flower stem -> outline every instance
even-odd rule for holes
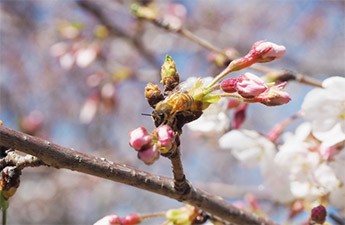
[[[228,66],[227,68],[226,68],[214,78],[214,80],[205,88],[206,90],[212,87],[213,86],[219,81],[223,78],[232,71],[231,70]]]
[[[160,212],[156,213],[152,213],[143,215],[140,215],[141,219],[147,219],[156,217],[160,217],[165,216],[166,212]]]
[[[220,84],[217,85],[212,87],[208,89],[203,92],[204,96],[212,92],[220,89]]]
[[[7,207],[3,207],[2,210],[2,225],[6,225],[7,217]]]

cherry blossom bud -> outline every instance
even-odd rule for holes
[[[162,147],[171,147],[171,146],[175,139],[175,134],[171,127],[167,125],[164,125],[157,128],[156,129],[156,134],[159,142]]]
[[[228,78],[230,79],[223,80],[221,84],[221,88],[224,92],[231,93],[236,92],[236,86],[238,79],[236,78]]]
[[[28,115],[20,119],[19,125],[22,131],[31,135],[35,135],[42,129],[43,125],[44,119],[43,115],[41,111],[36,110],[34,111],[33,111]]]
[[[134,213],[130,214],[123,218],[121,218],[121,225],[132,225],[139,224],[141,221],[141,217],[137,214]]]
[[[130,139],[129,144],[132,147],[136,150],[139,151],[143,150],[147,148],[151,145],[152,141],[152,137],[144,127],[141,127],[134,129],[129,132]]]
[[[313,208],[311,214],[310,219],[312,219],[310,220],[319,224],[323,224],[325,222],[327,214],[327,211],[325,207],[321,205],[318,206]]]
[[[238,92],[242,97],[247,98],[253,98],[266,91],[268,88],[265,82],[261,79],[255,75],[247,72],[247,73],[240,75],[238,79],[236,84],[236,88]]]
[[[255,63],[255,62],[252,58],[245,56],[240,58],[239,58],[232,61],[231,62],[228,66],[227,69],[229,69],[231,71],[237,71],[248,67]]]
[[[256,42],[252,47],[251,50],[248,54],[249,57],[253,58],[255,62],[262,63],[270,62],[271,61],[275,59],[280,58],[285,54],[286,50],[286,48],[282,45],[278,45],[271,42],[268,42],[264,40]]]
[[[93,224],[96,225],[121,225],[121,222],[120,217],[116,216],[118,215],[113,214],[112,215],[108,215],[99,220],[95,223]]]
[[[282,105],[288,103],[291,99],[289,95],[283,88],[286,86],[287,82],[283,82],[270,88],[264,93],[257,97],[258,102],[259,102],[268,106],[273,106]]]
[[[150,165],[154,163],[159,157],[160,156],[160,152],[159,152],[157,144],[154,145],[149,147],[149,148],[142,150],[138,152],[138,158],[143,161],[146,165]]]

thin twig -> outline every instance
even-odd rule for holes
[[[151,22],[157,26],[166,30],[172,32],[179,34],[184,37],[190,40],[211,51],[221,54],[230,60],[234,60],[234,57],[225,53],[225,52],[206,40],[194,34],[186,28],[184,27],[175,28],[171,27],[168,23],[163,22],[163,20],[157,18],[152,20],[146,20]],[[291,76],[289,80],[294,80],[301,83],[317,87],[322,87],[321,82],[309,76],[303,74],[289,71]],[[285,70],[281,70],[275,69],[262,65],[258,64],[253,65],[248,68],[267,74],[268,73],[277,73],[281,75],[281,76],[285,76]]]
[[[92,175],[125,184],[166,196],[192,205],[214,216],[222,221],[238,224],[275,224],[273,221],[239,209],[233,206],[219,197],[205,192],[192,186],[188,193],[183,193],[177,192],[174,188],[174,184],[173,180],[165,177],[150,174],[150,173],[132,168],[128,166],[85,154],[74,150],[51,143],[48,141],[35,137],[1,126],[0,127],[0,145],[15,149],[37,157],[49,166],[57,168],[64,168]]]
[[[99,6],[93,2],[83,0],[79,0],[78,2],[77,0],[77,5],[92,15],[109,30],[109,32],[111,35],[120,37],[130,42],[147,61],[155,68],[160,69],[160,65],[155,58],[152,53],[151,53],[142,45],[140,41],[135,38],[133,38],[122,30],[121,28],[110,22],[110,21],[104,14]]]

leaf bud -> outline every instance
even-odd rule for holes
[[[174,89],[180,82],[180,78],[178,73],[176,69],[175,63],[171,57],[167,55],[164,64],[162,65],[161,72],[161,83],[166,87],[165,91],[170,91]]]
[[[164,97],[160,90],[158,86],[151,83],[150,84],[149,82],[145,88],[145,96],[148,102],[151,107],[155,108],[156,104],[164,99]]]

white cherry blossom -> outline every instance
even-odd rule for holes
[[[345,140],[345,77],[336,77],[327,78],[322,84],[323,88],[317,88],[309,92],[306,96],[302,105],[302,109],[304,113],[304,118],[312,123],[312,131],[314,136],[321,141],[323,141],[325,145],[331,146]]]
[[[240,161],[240,163],[249,168],[264,164],[268,161],[272,161],[276,152],[274,144],[266,138],[260,134],[255,131],[251,130],[232,130],[222,136],[219,140],[219,146],[223,149],[227,150],[231,150],[232,155],[238,160]]]

